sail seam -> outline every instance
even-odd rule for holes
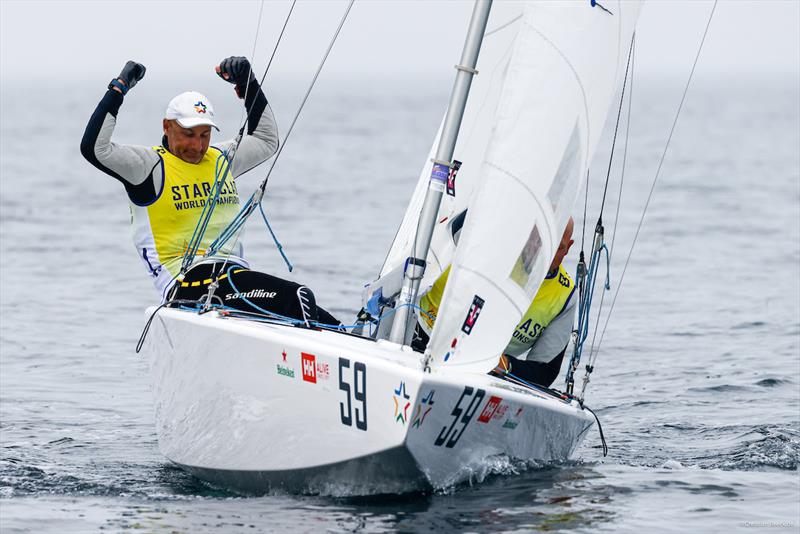
[[[516,182],[523,187],[528,194],[533,198],[542,213],[547,213],[546,207],[525,182],[510,172],[487,160],[486,164],[491,167],[499,171]],[[547,229],[552,243],[552,230],[546,218],[543,222],[547,223]]]
[[[490,31],[486,32],[485,37],[489,36],[502,30],[513,24],[515,22],[521,19],[523,15],[518,15],[518,16],[512,19],[506,23]]]
[[[490,284],[502,294],[512,305],[519,314],[523,314],[526,310],[519,308],[509,294],[503,290],[501,286],[500,286],[491,279],[486,276],[480,272],[460,264],[457,265],[458,269],[464,271],[469,272],[475,275],[484,280]]]
[[[589,147],[589,142],[591,130],[591,126],[589,120],[589,109],[587,95],[585,88],[577,71],[565,54],[556,46],[556,44],[547,37],[538,29],[528,21],[522,21],[555,50],[572,72],[580,89],[584,105],[586,128],[586,146]],[[585,150],[584,165],[588,169],[589,161],[589,150]]]

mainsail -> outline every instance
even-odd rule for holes
[[[506,66],[511,55],[511,48],[521,20],[524,4],[516,2],[494,2],[477,64],[478,75],[473,80],[458,139],[453,156],[463,164],[457,175],[454,195],[447,195],[443,198],[427,259],[427,266],[423,283],[434,280],[451,263],[454,246],[448,227],[454,216],[466,208],[475,183],[480,175],[481,167],[493,126]],[[386,276],[390,271],[401,267],[410,254],[423,201],[431,174],[432,160],[437,151],[441,131],[440,127],[421,173],[415,190],[398,231],[381,269],[380,276]]]
[[[484,83],[470,98],[473,108],[472,124],[465,119],[461,141],[463,151],[456,150],[455,159],[471,157],[470,165],[465,164],[456,187],[474,188],[472,192],[442,206],[439,221],[465,201],[470,209],[452,260],[452,268],[428,348],[431,368],[453,367],[463,371],[487,372],[495,366],[514,329],[536,293],[556,249],[596,147],[624,69],[624,63],[640,7],[638,2],[598,2],[588,0],[572,2],[525,2],[518,17],[496,34],[508,45],[498,47],[494,56],[488,53],[493,42],[488,35],[480,58],[501,67],[499,72],[485,72]],[[385,268],[402,256],[402,227]],[[438,267],[445,267],[449,258],[438,258]]]

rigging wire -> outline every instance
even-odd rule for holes
[[[197,253],[217,202],[223,186],[230,171],[230,165],[227,152],[223,152],[217,158],[215,162],[215,179],[208,196],[209,198],[204,205],[193,232],[185,251],[178,277],[188,271],[192,264]]]
[[[634,91],[635,69],[635,42],[634,40],[631,62],[631,70],[630,87],[626,122],[625,141],[621,171],[620,184],[613,227],[611,240],[609,250],[609,256],[613,256],[614,245],[618,225],[624,181],[629,143],[629,138],[632,104]],[[600,309],[602,309],[602,299],[601,301]]]
[[[311,93],[332,49],[337,39],[353,5],[354,0],[350,0],[346,9],[319,65],[305,94],[284,138],[283,142],[279,148],[265,177],[260,187],[262,195],[277,161],[280,156]]]
[[[699,58],[708,33],[709,28],[714,15],[718,0],[715,0],[710,14],[697,52],[670,130],[664,149],[662,152],[641,216],[619,280],[598,344],[596,351],[590,357],[590,362],[594,362],[598,354],[616,302],[631,258],[646,215],[647,210],[652,199],[669,146],[685,101]]]
[[[296,0],[293,1],[287,14],[283,25],[272,51],[271,55],[264,72],[259,82],[259,86],[263,86],[264,82],[283,37],[285,31],[296,4]],[[241,126],[239,132],[239,139],[243,134],[244,130],[252,112],[252,108],[248,112],[246,117]],[[261,12],[259,15],[259,29],[261,22]],[[250,78],[248,74],[248,80],[246,88],[249,86]],[[263,10],[264,0],[261,2]],[[258,31],[257,29],[256,41],[258,37]],[[255,55],[255,42],[253,55]],[[245,101],[247,92],[245,91]]]
[[[260,32],[262,18],[264,5],[264,0],[261,0],[260,4],[259,13],[257,21],[255,37],[254,38],[253,45],[250,57],[247,79],[243,100],[246,102],[250,85],[250,78],[253,68],[252,66],[255,61],[258,39]],[[245,123],[244,116],[245,118],[246,106],[240,113],[240,122]],[[240,136],[241,134],[241,128],[240,130]],[[249,112],[247,116],[249,117]]]
[[[264,73],[261,78],[260,85],[263,83],[275,57],[278,47],[282,39],[287,26],[294,9],[297,0],[293,0],[281,30],[277,39],[276,44],[273,50]]]
[[[625,142],[621,172],[619,191],[612,234],[611,245],[607,252],[607,257],[610,264],[618,223],[627,157],[630,126],[632,99],[633,101],[633,96],[635,65],[635,32],[631,44],[630,59],[630,87],[628,99],[628,105],[626,121]],[[589,353],[589,366],[593,366],[593,357],[599,326],[602,311],[606,294],[606,291],[602,291],[593,331],[593,335]],[[609,173],[611,167],[609,163]],[[613,147],[612,149],[612,158],[613,156]]]
[[[272,160],[271,164],[264,179],[239,213],[222,233],[209,247],[207,254],[213,254],[230,239],[233,235],[238,233],[242,226],[262,200],[264,192],[275,166],[281,155],[303,109],[310,95],[347,18],[355,0],[350,0],[346,9],[305,94],[296,112],[284,138]]]
[[[574,333],[576,341],[568,369],[566,380],[566,387],[568,395],[573,393],[574,377],[581,359],[584,344],[588,336],[592,301],[599,271],[599,263],[604,250],[606,254],[606,281],[604,285],[606,290],[610,289],[610,259],[607,246],[604,241],[604,230],[602,219],[604,207],[612,166],[622,108],[624,102],[635,37],[635,31],[632,36],[628,54],[613,138],[612,142],[607,174],[604,186],[603,199],[595,229],[588,270],[586,266],[583,245],[580,255],[577,271],[578,286],[579,290],[578,323]],[[588,175],[587,177],[586,197],[588,197]],[[584,215],[584,232],[585,228],[586,215]]]
[[[233,146],[222,154],[228,164],[223,166],[221,174],[218,160],[212,192],[210,199],[204,206],[184,256],[180,273],[185,273],[191,266],[196,256],[212,214],[216,206],[221,188],[225,181],[232,167],[248,121],[255,106],[251,106],[239,130]],[[259,83],[263,84],[277,50],[279,46],[297,0],[293,0],[281,31],[273,49],[271,57]],[[254,57],[260,29],[263,12],[263,0],[262,0],[253,48],[253,57]],[[246,103],[251,78],[252,68],[251,61],[246,84],[244,98]],[[234,251],[232,247],[225,259]]]
[[[589,169],[587,167],[586,178],[586,182],[584,198],[584,206],[582,226],[581,245],[581,253],[583,254],[584,250],[586,227],[587,212],[588,202],[588,194],[590,175]]]
[[[632,35],[623,83],[617,115],[609,160],[600,211],[599,221],[602,221],[602,216],[604,209],[613,161],[619,126],[626,89],[627,87],[628,75],[634,48],[636,35],[634,30]]]
[[[297,0],[293,0],[285,19],[261,79],[259,85],[263,86],[264,81],[270,69],[294,9]],[[287,265],[289,272],[293,271],[293,266],[285,254],[281,245],[271,227],[260,205],[263,218],[272,237],[277,246],[280,253]],[[237,234],[234,242],[229,249],[221,266],[219,273],[223,272],[238,242],[240,235]],[[254,108],[254,107],[247,111],[247,115],[240,128],[239,133],[239,140],[242,138],[245,127]],[[244,98],[246,103],[247,92],[250,82],[249,74]],[[259,29],[261,22],[261,11],[259,14]],[[264,0],[261,1],[261,8],[263,12]],[[254,44],[253,58],[255,55],[255,42]],[[216,277],[217,271],[211,273]],[[258,31],[257,29],[256,40],[258,36]]]

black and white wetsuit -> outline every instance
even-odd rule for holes
[[[149,146],[123,145],[112,142],[111,138],[116,125],[118,112],[125,97],[119,92],[109,89],[96,108],[87,125],[81,143],[81,151],[84,157],[98,169],[118,180],[123,184],[131,201],[138,205],[147,205],[156,199],[161,190],[163,176],[161,160],[156,152]],[[248,112],[247,131],[238,148],[231,170],[234,177],[240,176],[274,155],[278,147],[278,132],[273,113],[262,90],[256,83],[255,90],[251,85],[245,105]],[[213,145],[222,151],[229,149],[236,142],[232,139]]]
[[[182,178],[168,168],[167,160],[174,161],[175,157],[168,153],[166,138],[162,140],[162,147],[126,145],[113,143],[112,136],[124,95],[110,88],[96,108],[87,125],[81,144],[81,151],[85,158],[97,168],[121,182],[125,188],[131,204],[134,242],[140,259],[163,299],[174,282],[176,255],[181,254],[183,249],[165,255],[163,247],[156,246],[159,240],[154,233],[159,232],[163,242],[164,233],[175,232],[174,241],[189,241],[190,237],[178,233],[191,233],[191,228],[184,223],[179,229],[173,222],[166,226],[162,222],[157,229],[152,219],[148,219],[161,204],[169,205],[172,199],[165,197],[181,189]],[[270,158],[278,149],[278,133],[274,117],[263,92],[256,82],[251,82],[245,103],[248,114],[247,130],[232,159],[231,175],[236,178]],[[204,186],[190,204],[192,215],[185,215],[186,207],[180,215],[197,220],[210,188]],[[225,251],[229,259],[240,265],[247,267],[241,253],[241,243],[237,242],[232,250]],[[209,165],[197,165],[197,171],[210,175],[203,178],[207,183],[213,183],[214,164]],[[226,152],[234,146],[235,139],[214,144],[214,153]],[[235,185],[231,185],[231,192],[237,205],[238,201]],[[165,182],[170,182],[170,191],[165,191]],[[191,175],[197,174],[193,169]]]

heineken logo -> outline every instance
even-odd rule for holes
[[[291,378],[295,378],[295,371],[291,368],[278,364],[277,365],[277,374]]]

